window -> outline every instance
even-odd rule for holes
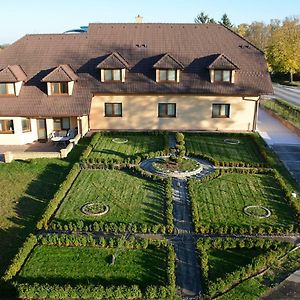
[[[217,82],[231,82],[231,71],[229,70],[215,70],[214,73],[214,81]]]
[[[0,95],[15,95],[15,87],[14,83],[0,83]]]
[[[68,94],[68,83],[66,82],[54,82],[56,83],[51,83],[51,94],[54,95]]]
[[[122,103],[105,103],[105,117],[122,117]]]
[[[121,81],[121,69],[105,69],[104,72],[104,81]]]
[[[176,104],[174,103],[159,103],[158,106],[158,117],[176,117]]]
[[[64,117],[62,118],[58,118],[53,120],[54,124],[53,128],[55,132],[56,131],[65,130],[69,130],[70,128],[70,118],[68,117]]]
[[[230,104],[213,104],[212,107],[212,117],[215,118],[229,118],[230,116]]]
[[[176,81],[177,79],[177,71],[174,69],[167,69],[165,70],[159,70],[159,81]]]
[[[13,120],[0,120],[0,134],[13,134],[14,132],[14,127]]]
[[[21,119],[22,127],[22,132],[30,132],[31,130],[31,122],[29,118],[23,118]]]

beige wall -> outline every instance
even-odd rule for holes
[[[248,100],[244,100],[240,97],[209,97],[194,95],[166,95],[158,96],[154,95],[148,96],[124,95],[116,96],[106,95],[93,96],[91,107],[90,116],[90,129],[107,130],[212,130],[231,131],[229,130],[245,131],[253,129],[253,120],[255,108],[255,101]],[[158,118],[158,103],[169,103],[176,103],[177,114],[177,118]],[[104,117],[104,102],[122,102],[123,117]],[[230,118],[212,118],[212,103],[225,103],[231,104],[230,113]]]

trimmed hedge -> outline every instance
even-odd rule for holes
[[[91,140],[89,144],[86,148],[82,153],[80,159],[80,161],[86,159],[90,154],[93,150],[98,141],[99,137],[100,136],[96,136],[98,135],[94,133],[91,138]]]
[[[299,232],[299,225],[300,207],[299,196],[295,197],[292,196],[293,191],[291,187],[288,186],[283,178],[277,170],[265,168],[226,168],[222,169],[218,169],[214,172],[204,177],[200,181],[202,184],[226,174],[231,174],[235,173],[244,174],[265,174],[272,175],[278,184],[281,190],[284,192],[287,203],[293,208],[295,215],[297,224],[288,226],[290,227],[282,226],[270,226],[266,227],[256,226],[251,226],[251,225],[240,227],[235,226],[219,225],[206,225],[202,224],[199,220],[201,219],[197,207],[195,196],[192,192],[191,185],[195,182],[199,182],[195,179],[188,179],[188,185],[189,199],[191,200],[192,220],[193,218],[194,228],[196,233],[208,233],[215,234],[213,233],[224,234],[231,234],[235,233],[242,234],[282,234],[295,232]]]
[[[202,239],[197,242],[197,249],[199,252],[200,265],[202,276],[205,292],[209,297],[214,297],[223,293],[233,286],[250,277],[268,268],[282,256],[294,247],[293,243],[282,242],[263,239],[222,239],[219,238],[215,239]],[[212,249],[219,249],[224,250],[229,248],[258,248],[266,250],[266,254],[261,254],[254,258],[250,264],[240,267],[236,271],[226,274],[225,276],[214,281],[209,280],[208,276],[209,268],[209,261],[208,252]]]
[[[150,246],[161,247],[167,247],[167,260],[168,264],[167,271],[167,281],[166,286],[149,286],[143,290],[138,285],[128,286],[123,285],[119,286],[111,286],[107,287],[100,285],[79,285],[73,286],[69,284],[58,285],[60,284],[18,283],[17,281],[13,283],[21,298],[28,298],[67,299],[128,299],[173,299],[175,292],[175,252],[172,246],[165,240],[136,239],[132,236],[127,240],[123,238],[116,238],[106,239],[103,237],[95,238],[91,235],[82,236],[78,235],[68,235],[48,234],[45,236],[39,236],[38,241],[44,245],[51,245],[72,247],[77,246],[84,246],[99,247],[114,248],[122,245],[128,249],[145,249]]]
[[[80,171],[80,167],[78,163],[75,163],[64,181],[59,187],[53,198],[49,203],[46,210],[42,216],[42,218],[38,221],[37,226],[36,226],[39,230],[43,228],[46,229],[48,228],[48,223],[51,217],[55,212],[61,203],[69,189],[70,189],[74,181],[77,177]]]
[[[37,239],[35,235],[31,234],[27,237],[27,238],[17,254],[14,258],[12,262],[6,271],[3,277],[1,278],[5,281],[7,281],[11,279],[19,272],[25,261],[37,243]]]

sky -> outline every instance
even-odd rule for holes
[[[281,19],[292,16],[300,16],[300,0],[225,0],[47,0],[29,0],[25,1],[21,0],[10,0],[6,1],[2,0],[1,6],[0,31],[0,44],[8,43],[12,43],[26,34],[35,33],[61,33],[67,30],[86,25],[93,22],[108,22],[112,23],[119,22],[134,22],[135,16],[141,15],[146,23],[152,22],[185,23],[193,23],[197,14],[203,11],[215,20],[219,20],[224,13],[227,13],[232,23],[236,24],[245,23],[250,23],[253,21],[261,21],[268,22],[272,19]]]

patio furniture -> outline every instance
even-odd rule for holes
[[[62,136],[61,137],[60,132],[53,132],[51,136],[51,141],[57,144],[58,145],[62,143],[63,143],[65,147],[67,143],[76,136],[76,129],[70,129],[67,133],[67,135]]]

